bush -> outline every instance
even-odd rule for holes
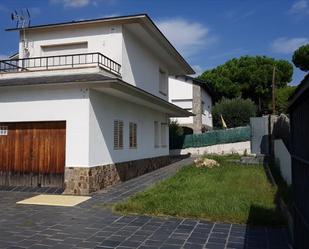
[[[214,106],[212,110],[213,119],[213,123],[215,127],[222,127],[221,114],[229,129],[230,128],[248,125],[250,121],[250,117],[256,116],[256,107],[253,101],[247,99],[236,98],[232,99],[223,99]]]
[[[302,70],[306,72],[309,71],[309,44],[302,46],[295,51],[292,59],[295,66]]]
[[[169,133],[170,137],[174,137],[183,135],[183,129],[178,123],[176,119],[175,121],[171,121],[169,125]]]

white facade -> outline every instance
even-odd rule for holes
[[[87,88],[87,85],[81,86],[62,86],[57,87],[53,86],[18,87],[18,89],[10,87],[2,88],[0,92],[0,112],[1,122],[7,122],[66,121],[66,167],[82,167],[103,165],[151,157],[155,157],[168,154],[168,146],[155,148],[154,143],[154,122],[167,123],[166,115],[160,112],[126,101],[98,91]],[[113,120],[123,120],[124,124],[124,148],[121,150],[114,150],[113,145]],[[129,149],[129,137],[128,130],[129,122],[133,122],[137,124],[137,149]]]
[[[192,81],[184,81],[173,77],[169,77],[169,101],[174,104],[191,112],[192,112],[193,89]],[[177,120],[179,124],[183,125],[184,124],[193,124],[193,116],[189,117],[187,117],[174,119],[172,120]]]
[[[163,60],[156,55],[156,51],[147,46],[146,42],[143,37],[138,37],[139,33],[133,34],[134,27],[124,24],[113,24],[97,23],[95,24],[81,25],[77,24],[74,28],[72,26],[66,27],[60,27],[32,30],[20,31],[19,54],[21,58],[28,58],[50,56],[66,55],[90,53],[100,53],[120,64],[122,68],[120,72],[122,80],[146,91],[152,94],[167,100],[168,92],[160,93],[159,84],[160,70],[166,72],[166,89],[167,89],[169,69]],[[25,54],[24,46],[27,48],[27,54]],[[73,60],[77,61],[78,57]]]
[[[121,99],[117,99],[105,93],[94,90],[90,90],[90,138],[89,142],[90,146],[89,165],[92,166],[110,164],[114,162],[122,162],[154,157],[168,155],[169,151],[168,145],[163,147],[160,134],[158,133],[159,142],[159,146],[155,148],[154,122],[158,122],[160,124],[169,122],[165,114]],[[121,150],[114,150],[113,145],[113,120],[120,120],[124,122],[124,148]],[[129,148],[129,122],[137,123],[137,148]],[[159,133],[162,131],[159,128]]]
[[[20,32],[19,53],[21,58],[28,57],[38,57],[56,55],[100,52],[120,64],[122,63],[122,55],[121,51],[122,43],[122,33],[121,26],[91,25],[84,25],[84,26],[53,28],[34,30],[26,30],[24,35],[23,31]],[[28,48],[29,52],[27,56],[25,55],[23,47],[24,47],[23,42],[25,36],[26,40],[26,47]],[[78,44],[86,44],[86,47],[78,46]]]
[[[52,56],[92,53],[100,53],[108,57],[121,65],[120,75],[116,75],[98,66],[70,68],[54,68],[43,71],[19,70],[13,73],[0,72],[0,121],[1,122],[66,121],[66,136],[65,167],[87,167],[98,166],[146,158],[168,155],[168,121],[170,116],[185,116],[189,114],[181,109],[168,103],[168,75],[172,73],[191,72],[190,68],[184,65],[184,59],[177,61],[177,53],[172,51],[174,55],[170,56],[172,48],[162,47],[162,43],[166,44],[165,40],[160,36],[155,38],[139,22],[145,22],[153,32],[157,32],[149,20],[143,16],[138,21],[124,20],[112,22],[78,23],[65,25],[28,29],[24,32],[20,30],[19,58],[30,58]],[[103,81],[61,82],[61,76],[88,75],[101,75],[107,78]],[[121,120],[124,126],[123,131],[123,148],[115,150],[114,145],[114,120]],[[137,148],[129,148],[129,122],[136,124],[137,130]],[[44,79],[58,76],[58,82],[46,84],[44,82],[33,85],[31,79]],[[20,85],[12,86],[1,84],[20,80],[29,81],[29,85],[25,86]],[[162,90],[162,72],[166,79],[166,91]],[[158,124],[159,130],[155,132],[155,123]]]
[[[48,86],[39,86],[35,87],[11,87],[1,88],[0,95],[0,122],[25,122],[48,121],[66,121],[66,166],[76,166],[89,165],[89,131],[89,115],[90,111],[89,92],[86,88],[64,86],[60,87]]]
[[[185,76],[179,76],[175,77],[171,76],[173,77],[169,77],[169,101],[174,104],[191,112],[197,114],[195,109],[193,105],[194,95],[194,89],[193,87],[195,83],[193,78]],[[202,110],[201,121],[202,125],[210,129],[213,125],[212,120],[211,110],[212,106],[212,98],[210,94],[206,91],[204,87],[200,87],[201,91],[201,98],[194,101],[200,101]],[[193,115],[192,117],[178,118],[174,118],[171,120],[177,120],[180,125],[184,126],[193,127],[194,120]]]

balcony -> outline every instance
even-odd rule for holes
[[[37,57],[18,59],[0,60],[0,74],[15,73],[24,72],[47,71],[61,69],[69,69],[84,68],[96,66],[106,70],[118,76],[122,75],[120,74],[121,65],[111,59],[100,53],[86,53],[82,54],[76,54],[62,55],[41,57]]]

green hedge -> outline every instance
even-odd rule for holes
[[[181,149],[199,147],[211,146],[212,145],[230,143],[246,141],[250,140],[250,126],[240,127],[230,129],[209,131],[205,133],[199,134],[194,134],[179,136],[170,137],[170,149]]]

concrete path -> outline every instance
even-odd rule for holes
[[[277,249],[288,248],[288,237],[286,228],[251,227],[244,225],[215,223],[198,220],[170,218],[159,218],[143,216],[123,216],[114,214],[105,206],[124,199],[133,194],[144,189],[157,182],[174,174],[178,169],[192,162],[191,157],[122,184],[115,185],[107,190],[95,194],[92,199],[76,207],[57,207],[26,205],[17,205],[16,202],[28,197],[36,195],[35,193],[10,191],[0,191],[0,248],[78,248],[114,248],[125,249],[129,248],[150,249],[159,248],[163,249],[190,248],[218,248]]]

